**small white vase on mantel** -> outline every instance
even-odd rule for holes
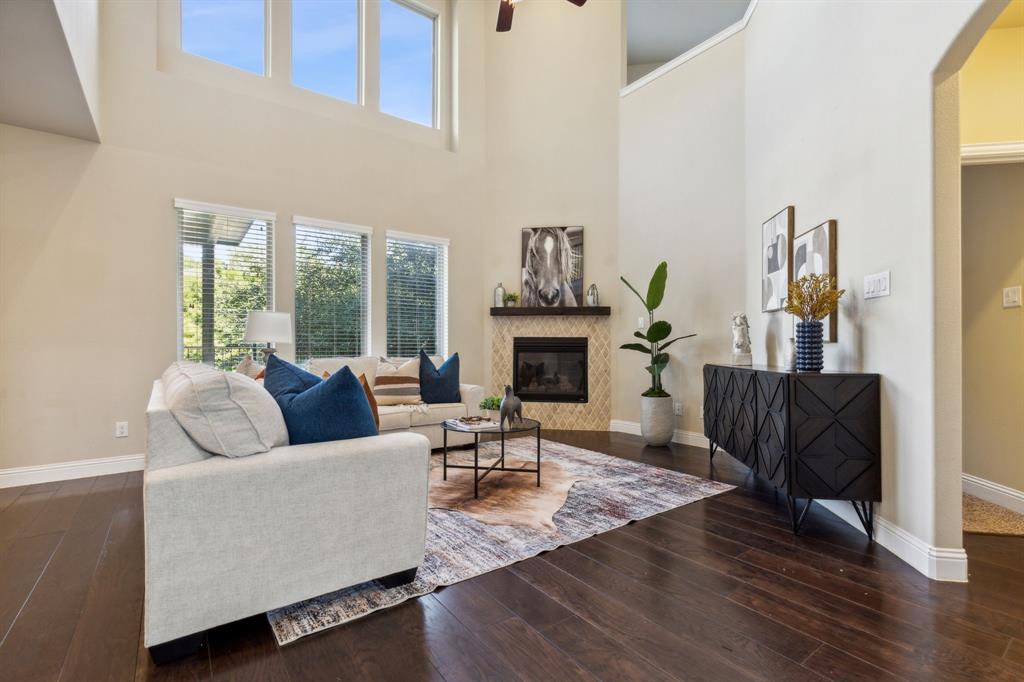
[[[671,396],[659,397],[641,396],[641,435],[648,444],[654,446],[664,446],[671,442],[674,432],[674,416]]]

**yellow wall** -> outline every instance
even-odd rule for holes
[[[1024,40],[1024,27],[1018,26],[1009,28],[997,28],[989,30],[970,56],[960,73],[961,144],[971,144],[1016,141],[1024,141]]]

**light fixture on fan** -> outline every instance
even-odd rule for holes
[[[523,0],[500,0],[496,28],[497,32],[505,32],[510,31],[512,24],[512,19],[515,5],[519,4]],[[586,0],[567,0],[576,6],[581,7],[585,4]]]

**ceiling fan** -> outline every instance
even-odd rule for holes
[[[511,30],[513,14],[515,5],[523,0],[500,0],[499,9],[496,28],[497,32],[506,32]],[[581,8],[587,0],[569,0],[567,1]]]

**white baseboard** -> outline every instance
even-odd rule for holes
[[[962,477],[963,492],[1000,506],[1015,512],[1024,514],[1024,492],[963,472]]]
[[[932,546],[907,531],[876,514],[875,519],[875,541],[926,576],[935,580],[963,582],[967,581],[967,557],[965,549],[941,548]],[[821,505],[862,533],[863,528],[851,504],[843,501],[819,501],[814,502]],[[703,434],[680,430],[675,430],[672,442],[708,448],[708,440]],[[640,435],[640,425],[636,422],[621,420],[611,420],[609,430]],[[1020,500],[1024,504],[1024,493]]]
[[[699,433],[676,429],[674,432],[672,442],[699,447],[708,447],[709,441],[704,435]],[[608,430],[641,436],[641,428],[639,422],[612,419]]]
[[[136,454],[66,462],[43,465],[4,469],[0,469],[0,488],[28,485],[143,470],[145,462],[145,454]]]
[[[929,578],[942,581],[967,582],[967,554],[963,548],[944,548],[932,546],[901,527],[875,514],[875,538],[876,542]],[[815,504],[820,504],[834,514],[851,525],[857,531],[864,533],[863,528],[851,504],[841,500],[816,500]]]

